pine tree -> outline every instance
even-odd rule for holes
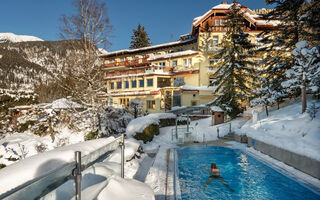
[[[320,11],[319,13],[320,7],[320,1],[318,0],[311,0],[310,2],[306,2],[306,4],[302,9],[302,13],[303,15],[299,19],[302,26],[302,30],[304,30],[303,35],[303,39],[307,40],[309,44],[316,45],[320,42]]]
[[[213,68],[217,68],[213,76],[217,78],[211,83],[215,88],[214,93],[218,94],[217,96],[210,104],[219,106],[223,108],[231,118],[235,118],[243,109],[245,102],[248,103],[253,94],[254,82],[254,69],[255,63],[252,61],[254,45],[248,40],[249,34],[244,33],[242,29],[245,25],[245,20],[240,11],[241,8],[239,4],[235,2],[227,13],[227,31],[220,46],[220,48],[214,56],[217,61]]]
[[[150,46],[151,42],[150,43],[150,39],[146,31],[145,30],[144,26],[142,26],[139,24],[137,28],[138,29],[133,29],[133,35],[131,37],[131,44],[129,48],[131,49],[135,49],[145,47]]]
[[[291,54],[291,51],[295,48],[295,44],[304,37],[304,30],[300,21],[300,18],[303,12],[302,10],[307,6],[306,0],[266,0],[266,4],[275,4],[275,10],[262,17],[268,20],[278,20],[279,23],[274,26],[272,30],[267,30],[259,35],[263,39],[259,40],[262,46],[258,51],[266,55],[261,64],[265,67],[260,72],[261,76],[269,80],[266,82],[261,81],[262,88],[269,88],[269,93],[268,98],[272,96],[271,94],[276,94],[277,99],[273,99],[278,103],[285,97],[285,90],[280,84],[287,79],[285,72],[294,65],[294,58]],[[291,93],[291,95],[297,95],[297,93]],[[267,83],[270,85],[265,85]]]
[[[295,58],[295,65],[289,70],[286,73],[288,80],[282,83],[283,86],[287,88],[289,92],[297,89],[301,89],[302,107],[302,113],[306,111],[307,105],[306,98],[306,94],[307,90],[318,91],[319,89],[318,85],[314,84],[320,79],[320,55],[318,47],[309,47],[307,41],[301,41],[296,44],[296,49],[292,50],[292,54]]]

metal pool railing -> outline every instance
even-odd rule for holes
[[[184,143],[186,139],[190,139],[191,134],[195,129],[195,128],[190,126],[188,127],[184,127],[172,128],[171,131],[171,136],[172,142],[175,138],[177,142],[178,143]]]
[[[124,134],[123,134],[110,143],[85,156],[81,157],[81,152],[77,151],[75,153],[75,161],[66,164],[58,168],[54,171],[50,173],[29,181],[3,194],[0,194],[0,199],[12,200],[21,199],[26,199],[27,196],[29,200],[30,199],[38,199],[45,196],[51,192],[70,179],[74,178],[75,182],[75,192],[76,190],[75,199],[77,200],[81,200],[81,171],[82,171],[100,160],[108,155],[115,150],[120,146],[122,148],[121,155],[121,176],[124,177],[124,168],[123,170],[124,162]]]

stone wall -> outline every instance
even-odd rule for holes
[[[276,159],[283,162],[288,165],[293,167],[297,169],[318,179],[320,179],[320,162],[311,158],[291,152],[287,150],[253,139],[249,137],[248,140],[248,146],[251,147],[255,147],[253,148]]]

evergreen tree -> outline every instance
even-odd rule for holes
[[[302,7],[302,14],[303,14],[299,19],[301,23],[302,28],[300,28],[304,31],[303,34],[303,39],[307,41],[308,41],[309,44],[313,45],[317,45],[320,41],[320,1],[318,0],[311,0],[310,3],[306,1],[306,5]]]
[[[304,32],[300,19],[304,8],[308,6],[306,0],[265,0],[267,4],[275,4],[275,10],[262,17],[268,20],[275,20],[275,25],[272,30],[267,30],[259,35],[261,38],[260,43],[262,44],[258,51],[266,55],[261,64],[264,68],[259,73],[261,74],[260,78],[262,79],[266,78],[268,82],[261,80],[262,89],[268,88],[267,98],[272,97],[278,104],[285,96],[286,90],[280,84],[287,79],[285,72],[294,65],[294,58],[290,52],[295,48],[295,44],[305,36]],[[291,95],[297,95],[297,93],[291,93]]]
[[[150,43],[150,39],[146,31],[145,30],[144,26],[142,26],[139,24],[137,28],[138,29],[133,29],[133,35],[131,37],[131,44],[129,48],[131,49],[135,49],[145,47],[150,46],[151,42]]]
[[[307,105],[306,98],[306,94],[307,90],[317,91],[320,89],[316,83],[320,78],[320,55],[318,47],[309,47],[307,41],[301,41],[296,44],[296,49],[292,50],[292,54],[295,58],[295,65],[291,69],[286,72],[286,74],[289,79],[281,84],[287,88],[289,92],[297,89],[301,89],[302,107],[302,113],[306,111]]]
[[[218,95],[210,104],[219,106],[223,108],[231,118],[235,118],[243,109],[245,103],[248,103],[253,94],[254,82],[254,69],[255,63],[252,61],[254,45],[248,40],[249,34],[242,32],[246,21],[242,15],[240,9],[241,9],[240,4],[235,2],[227,13],[227,31],[220,46],[220,48],[214,56],[217,61],[213,66],[216,70],[213,76],[217,78],[212,82],[212,86],[216,86],[214,92]]]

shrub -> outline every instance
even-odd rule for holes
[[[160,123],[159,124],[160,128],[170,126],[175,126],[175,120],[177,119],[173,118],[168,118],[164,119],[160,119]],[[178,125],[183,125],[187,124],[187,121],[185,120],[178,120]]]
[[[133,137],[138,140],[142,140],[144,143],[152,141],[152,140],[154,136],[155,135],[159,135],[160,131],[159,130],[159,125],[157,124],[152,124],[150,125],[144,129],[142,133],[135,133],[137,134]]]
[[[34,134],[41,136],[43,136],[47,134],[47,132],[46,132],[49,127],[47,126],[49,125],[41,124],[34,132]]]
[[[45,152],[48,148],[46,147],[48,146],[42,143],[38,143],[40,144],[35,145],[35,148],[38,153],[40,153]]]
[[[29,125],[32,126],[35,124],[35,121],[30,120],[22,124],[20,124],[20,126],[18,130],[18,132],[21,132],[19,133],[26,131],[28,129]]]
[[[0,164],[0,169],[6,167],[6,165],[1,163]]]
[[[9,161],[15,161],[20,160],[18,158],[10,157],[6,159]]]
[[[84,140],[85,138],[85,141],[99,138],[98,131],[93,131],[89,132],[87,135],[86,133]]]

